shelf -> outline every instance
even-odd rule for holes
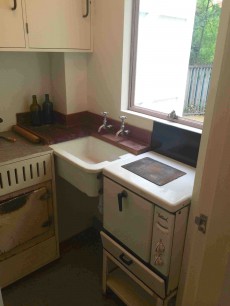
[[[128,306],[159,306],[164,304],[158,301],[160,300],[153,297],[152,297],[147,293],[137,284],[124,272],[121,269],[117,268],[108,275],[106,283],[107,287],[108,287]]]

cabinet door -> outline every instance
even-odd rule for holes
[[[90,0],[25,0],[26,6],[26,13],[29,32],[28,34],[29,48],[52,48],[59,49],[57,48],[74,49],[90,49],[90,23],[91,19],[90,12]],[[87,9],[87,3],[89,7],[88,14],[85,18]]]
[[[17,48],[21,48],[25,47],[25,43],[24,26],[22,8],[22,4],[21,0],[15,0],[17,1],[9,0],[0,0],[0,48],[10,48],[12,47]]]

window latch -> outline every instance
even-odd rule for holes
[[[178,119],[178,115],[177,117],[175,110],[174,110],[168,114],[168,119],[172,121],[177,120]]]

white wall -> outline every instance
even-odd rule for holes
[[[88,90],[89,108],[91,112],[99,113],[105,110],[109,111],[112,117],[112,114],[115,118],[119,113],[120,109],[121,93],[122,58],[123,28],[123,7],[124,5],[123,0],[110,1],[106,0],[101,0],[95,2],[94,27],[94,52],[89,56],[88,65]]]
[[[67,114],[75,113],[84,111],[88,110],[87,99],[87,54],[75,53],[65,53],[65,69],[66,91]]]
[[[87,54],[82,53],[51,53],[51,64],[52,86],[55,104],[55,110],[63,114],[69,114],[76,113],[88,110],[87,97]]]
[[[51,71],[52,87],[53,95],[55,103],[55,110],[63,114],[67,114],[66,93],[65,74],[65,70],[64,53],[53,53],[50,55],[51,63]]]
[[[0,131],[9,130],[16,122],[16,118],[15,114],[17,113],[29,111],[29,107],[32,100],[31,95],[36,94],[39,102],[43,102],[45,93],[50,93],[52,98],[50,72],[50,61],[48,53],[7,52],[0,52],[0,116],[4,121],[0,126]]]
[[[128,90],[129,50],[130,36],[131,14],[131,5],[132,1],[117,0],[115,1],[101,0],[95,1],[94,20],[94,24],[93,28],[94,34],[94,52],[88,58],[88,103],[89,111],[99,114],[103,111],[108,111],[111,118],[118,119],[121,114],[121,102],[123,110],[127,108],[128,98]],[[128,114],[128,123],[134,125],[151,130],[152,128],[152,119],[145,119],[145,118]],[[125,28],[124,34],[123,27]]]

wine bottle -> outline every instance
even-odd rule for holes
[[[53,104],[49,99],[49,94],[45,94],[45,101],[43,103],[42,107],[43,123],[46,124],[52,124],[53,122]]]
[[[32,95],[32,103],[30,107],[31,120],[31,124],[34,126],[40,126],[41,124],[41,108],[37,101],[37,99],[36,95]]]

